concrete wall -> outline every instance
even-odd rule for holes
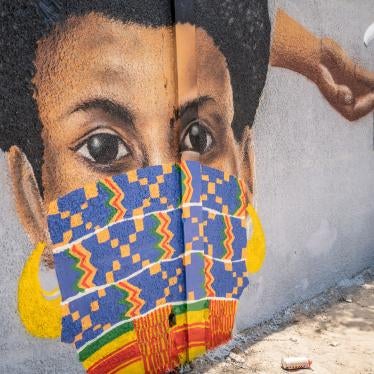
[[[5,373],[13,372],[18,373],[65,372],[74,373],[84,372],[76,356],[75,349],[71,346],[61,343],[58,339],[52,340],[38,339],[28,334],[21,323],[17,310],[18,281],[25,262],[32,248],[31,244],[17,218],[11,193],[9,177],[7,173],[7,165],[3,154],[1,154],[0,163],[0,183],[1,187],[0,202],[0,210],[7,214],[2,214],[0,220],[0,230],[1,234],[0,243],[0,260],[2,264],[1,277],[0,301],[1,307],[0,325],[1,337],[1,347],[0,372]]]
[[[288,70],[270,67],[265,88],[254,126],[256,161],[255,207],[260,214],[267,238],[267,254],[264,266],[258,274],[252,278],[252,282],[241,298],[237,325],[239,330],[270,317],[276,311],[320,292],[343,278],[349,277],[374,262],[374,173],[373,114],[368,115],[353,123],[346,120],[329,106],[316,86],[302,76]],[[336,2],[314,1],[312,7],[310,1],[283,1],[269,2],[271,14],[279,6],[318,35],[332,37],[352,56],[368,69],[374,69],[374,48],[365,48],[362,41],[365,30],[374,18],[370,11],[371,1],[356,2],[347,0]]]
[[[373,117],[372,113],[354,122],[347,121],[329,105],[315,85],[304,77],[289,70],[270,67],[265,87],[254,125],[254,142],[256,159],[255,204],[266,234],[267,254],[262,270],[250,278],[250,284],[241,297],[237,319],[237,329],[241,330],[270,317],[276,312],[289,305],[312,296],[363,269],[374,261],[374,176]],[[55,372],[62,373],[84,372],[76,357],[75,349],[56,340],[37,339],[27,334],[20,322],[17,310],[17,287],[20,273],[32,247],[18,219],[13,201],[5,157],[0,154],[0,261],[2,265],[0,273],[0,332],[0,372],[27,373]],[[374,45],[366,49],[362,42],[363,33],[369,24],[373,22],[372,0],[355,1],[351,0],[330,1],[318,0],[269,0],[271,19],[279,6],[318,36],[328,36],[334,39],[364,67],[374,71]]]

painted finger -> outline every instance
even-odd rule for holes
[[[374,109],[374,93],[370,93],[361,97],[357,100],[353,110],[354,114],[354,116],[356,119],[360,118],[373,111]]]
[[[326,98],[330,103],[334,105],[337,104],[337,99],[338,95],[337,86],[330,72],[324,65],[320,66],[320,77],[317,83],[319,88],[321,92]]]
[[[356,64],[355,67],[355,78],[360,82],[368,86],[369,88],[374,89],[374,72],[371,72],[367,70],[360,66],[361,65]]]

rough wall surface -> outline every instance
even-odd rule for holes
[[[337,113],[331,110],[318,89],[302,76],[289,71],[270,67],[265,88],[254,126],[256,157],[256,209],[260,212],[267,239],[267,257],[261,272],[256,275],[241,300],[237,324],[239,330],[271,316],[274,311],[318,293],[343,278],[353,275],[373,262],[374,256],[374,162],[373,139],[373,114],[369,115],[351,124]],[[314,1],[312,7],[308,1],[275,1],[269,3],[271,13],[280,6],[319,35],[331,36],[367,68],[373,70],[373,51],[363,46],[362,37],[373,16],[370,11],[371,1],[355,2],[347,0],[338,3],[321,1]]]
[[[2,331],[1,346],[2,357],[0,361],[0,372],[5,373],[11,372],[20,373],[39,373],[43,372],[80,373],[84,371],[76,357],[74,347],[61,343],[59,339],[49,340],[37,339],[26,332],[22,325],[17,312],[17,304],[18,280],[25,262],[32,247],[16,217],[14,204],[12,202],[11,194],[4,156],[2,154],[1,159],[0,175],[1,185],[1,211],[8,212],[7,218],[2,215],[0,226],[2,235],[0,241],[2,250],[1,255],[2,268],[1,275],[1,283],[7,286],[1,287],[0,296],[0,303],[2,307],[0,322],[0,330]]]
[[[255,166],[254,205],[259,215],[266,234],[266,259],[259,273],[250,276],[250,283],[241,297],[235,327],[240,330],[271,317],[276,311],[318,293],[337,282],[358,272],[374,261],[374,180],[373,113],[369,114],[351,123],[332,108],[312,82],[290,70],[269,67],[266,83],[253,127]],[[68,373],[83,372],[74,348],[56,340],[42,340],[29,335],[22,326],[17,311],[17,292],[19,276],[32,247],[18,220],[13,200],[5,155],[0,155],[0,209],[3,213],[0,218],[0,260],[1,264],[0,315],[0,372],[29,373],[51,372]],[[269,0],[269,15],[274,21],[276,9],[281,8],[319,37],[328,36],[336,41],[365,68],[374,71],[374,46],[364,47],[362,37],[367,27],[374,19],[371,0],[351,1]]]

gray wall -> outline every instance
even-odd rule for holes
[[[58,340],[38,339],[29,335],[21,324],[17,310],[17,288],[20,275],[27,258],[33,249],[17,218],[10,188],[10,181],[7,174],[4,155],[0,152],[0,261],[1,266],[0,277],[0,373],[84,373],[83,369],[77,358],[74,347],[63,343]]]
[[[374,262],[374,179],[373,114],[351,124],[333,110],[312,83],[296,73],[271,67],[254,128],[256,163],[256,207],[265,229],[267,242],[267,256],[263,267],[257,275],[251,277],[250,285],[241,298],[237,324],[239,330],[270,317],[277,311],[291,304],[316,294],[340,280],[350,276]],[[4,156],[0,154],[0,283],[0,353],[0,373],[40,373],[44,372],[75,373],[83,371],[75,355],[75,349],[57,341],[39,340],[27,335],[19,320],[16,303],[17,285],[22,267],[32,248],[18,222],[11,197]],[[317,0],[270,0],[271,15],[277,7],[281,7],[316,34],[332,37],[364,66],[374,71],[374,46],[365,49],[361,40],[366,27],[374,21],[373,0]]]
[[[241,297],[237,326],[239,330],[265,319],[286,306],[315,295],[343,278],[351,276],[374,262],[374,178],[373,113],[355,122],[348,122],[328,104],[315,85],[302,76],[284,69],[270,68],[267,82],[256,118],[254,129],[256,168],[255,205],[264,226],[267,242],[267,253],[264,265],[259,273],[250,280],[250,285]],[[374,44],[366,48],[363,44],[363,36],[366,29],[374,20],[373,0],[341,0],[337,1],[313,0],[274,0],[269,2],[271,16],[279,6],[318,36],[328,36],[335,40],[364,67],[374,71]]]

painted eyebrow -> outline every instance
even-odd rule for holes
[[[187,102],[183,104],[178,108],[176,117],[178,118],[182,117],[185,113],[187,111],[191,109],[195,109],[197,112],[198,107],[210,101],[215,101],[212,97],[205,95],[206,96],[201,96]]]
[[[91,99],[77,105],[69,114],[72,114],[78,111],[87,111],[97,109],[101,110],[105,113],[114,118],[133,127],[134,127],[134,116],[131,111],[131,110],[119,103],[109,99],[95,98],[97,99]]]

